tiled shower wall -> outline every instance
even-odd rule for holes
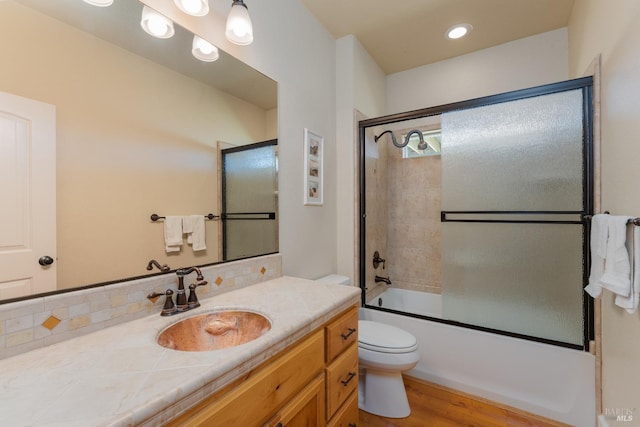
[[[164,295],[152,303],[145,297],[152,292],[163,292],[168,288],[177,289],[177,277],[173,272],[167,274],[82,290],[31,299],[0,305],[0,359],[59,342],[114,325],[153,314],[159,314],[164,302]],[[201,268],[203,275],[209,285],[198,287],[198,298],[202,299],[282,276],[281,259],[279,253]],[[192,274],[188,279],[196,277]]]
[[[388,178],[387,182],[388,224],[387,250],[388,270],[394,287],[399,288],[434,293],[441,293],[441,224],[440,220],[441,202],[441,156],[434,156],[402,159],[402,149],[387,145],[388,155]]]

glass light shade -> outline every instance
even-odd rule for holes
[[[205,62],[211,62],[216,61],[219,57],[219,52],[217,48],[212,44],[196,35],[194,35],[192,47],[192,54],[198,59]]]
[[[209,11],[209,5],[208,0],[174,0],[177,7],[183,12],[192,16],[202,16],[206,15]]]
[[[445,36],[450,39],[457,39],[463,37],[470,32],[473,28],[470,24],[460,24],[454,26],[447,30]]]
[[[248,45],[252,43],[253,39],[253,32],[251,20],[248,11],[247,7],[242,0],[234,0],[232,7],[227,19],[225,35],[230,42],[240,45]]]
[[[172,37],[174,34],[173,22],[168,18],[147,6],[144,6],[142,11],[141,26],[147,33],[155,37],[164,39]]]
[[[113,4],[113,0],[84,0],[85,2],[94,6],[103,7],[107,7]]]

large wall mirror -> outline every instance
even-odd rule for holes
[[[250,238],[261,232],[261,220],[268,235],[260,236],[260,253],[234,252],[234,258],[277,252],[277,83],[222,51],[217,61],[208,63],[197,60],[191,55],[192,33],[175,25],[175,35],[170,39],[156,39],[145,33],[139,25],[143,4],[136,0],[118,0],[106,8],[92,6],[80,0],[0,0],[0,50],[4,65],[0,69],[0,91],[54,105],[56,109],[56,206],[57,238],[55,260],[57,291],[156,273],[145,268],[152,258],[172,269],[227,261],[223,245],[231,236],[223,236],[225,223],[218,218],[205,221],[206,250],[194,250],[185,238],[180,251],[166,252],[163,220],[151,221],[152,213],[161,216],[222,215],[224,177],[223,152],[228,149],[272,147],[268,160],[260,162],[260,177],[271,176],[274,186],[263,186],[271,202],[268,216],[241,221],[251,226]],[[0,294],[0,299],[14,298],[19,295]],[[244,166],[235,162],[234,171]],[[240,179],[252,179],[250,172]]]

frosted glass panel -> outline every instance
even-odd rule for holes
[[[583,345],[582,286],[583,277],[582,250],[583,238],[581,225],[537,224],[491,224],[443,223],[442,251],[443,255],[443,282],[442,297],[444,318],[474,325],[569,343]]]
[[[225,260],[274,252],[278,251],[277,238],[278,232],[276,220],[262,219],[254,219],[266,215],[232,215],[241,213],[277,212],[277,169],[276,146],[270,145],[240,151],[224,152],[224,197],[225,213],[229,217],[224,222],[224,256]]]
[[[276,189],[276,160],[274,146],[267,146],[241,151],[225,153],[226,212],[275,211],[276,205],[275,193]]]
[[[446,113],[442,115],[442,175],[443,210],[510,211],[581,211],[583,207],[583,147],[582,90],[574,90],[559,93]]]

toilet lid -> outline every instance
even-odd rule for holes
[[[417,340],[412,334],[399,328],[389,325],[377,322],[362,320],[358,320],[359,328],[358,335],[359,347],[374,351],[386,353],[407,353],[417,349]]]

